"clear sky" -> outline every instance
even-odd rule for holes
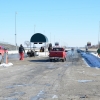
[[[20,44],[24,44],[25,41],[30,41],[31,36],[35,33],[42,33],[48,37],[49,41],[50,43],[51,41],[54,45],[54,42],[59,42],[60,45],[75,46],[85,46],[89,40],[89,43],[90,41],[92,45],[94,45],[98,43],[99,24],[100,18],[100,0],[0,0],[0,41],[9,42],[7,43],[15,44],[15,14],[16,16],[16,26],[17,42],[18,46]],[[17,14],[14,13],[17,12]]]

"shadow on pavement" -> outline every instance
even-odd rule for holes
[[[31,62],[49,62],[49,60],[47,59],[41,59],[37,60],[28,60]]]

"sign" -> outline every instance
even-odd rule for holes
[[[87,42],[87,46],[91,46],[91,42]]]
[[[55,46],[59,46],[59,43],[57,42],[56,41]]]

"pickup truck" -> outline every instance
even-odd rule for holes
[[[53,48],[49,53],[49,58],[51,63],[53,60],[62,60],[62,62],[66,61],[66,57],[67,55],[65,49],[62,47],[53,47]]]

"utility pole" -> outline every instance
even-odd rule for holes
[[[51,42],[51,31],[50,33],[50,44]]]
[[[33,42],[33,48],[35,52],[35,44]],[[36,25],[34,25],[34,35],[35,33],[35,29]]]
[[[55,34],[54,36],[54,46],[55,44]]]
[[[99,22],[99,27],[98,38],[98,48],[100,48],[99,36],[100,34],[100,20]]]
[[[34,25],[34,35],[35,33],[35,29],[36,25]]]
[[[15,41],[16,51],[17,49],[17,43],[16,34],[17,36],[16,31],[16,18],[17,12],[15,12]]]

